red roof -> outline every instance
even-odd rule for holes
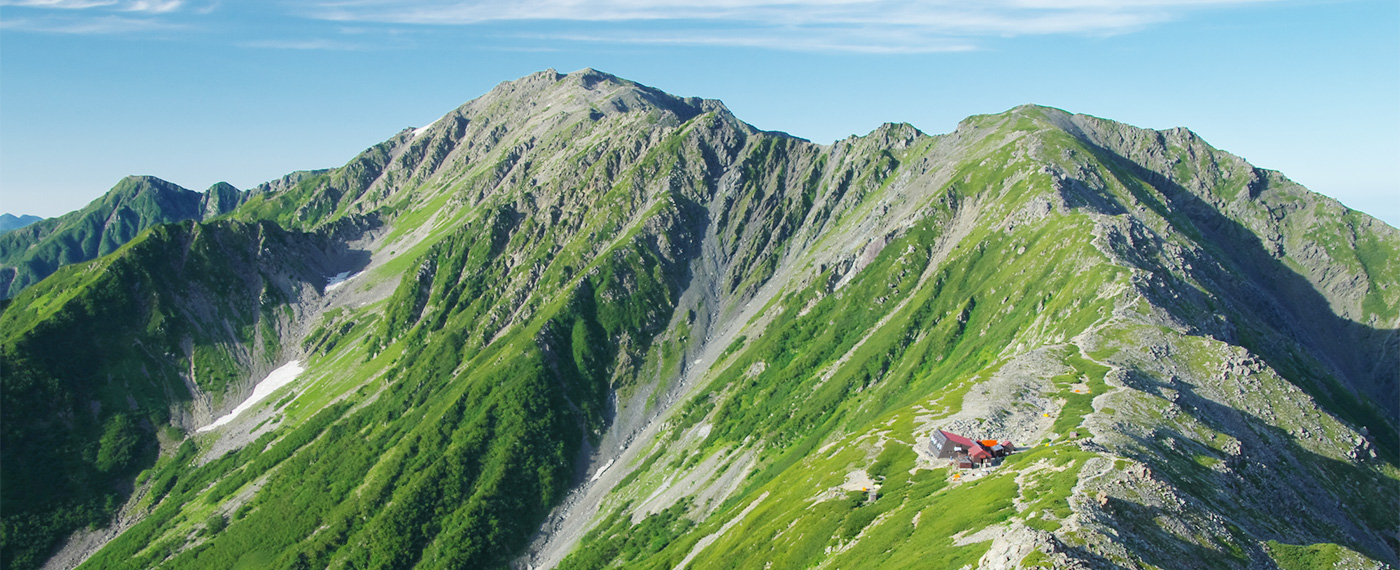
[[[978,459],[992,459],[991,453],[980,443],[964,437],[943,430],[939,430],[946,438],[954,443],[963,447],[971,458]]]
[[[949,440],[967,449],[971,449],[979,446],[980,445],[967,438],[942,430],[939,431]]]

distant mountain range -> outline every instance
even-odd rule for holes
[[[423,128],[406,129],[335,169],[299,172],[244,192],[222,183],[200,194],[152,177],[129,177],[84,209],[0,235],[0,474],[0,567],[90,568],[1386,568],[1400,563],[1400,231],[1216,148],[1185,128],[1155,131],[1036,105],[965,119],[953,132],[933,136],[901,123],[825,145],[751,127],[716,100],[678,97],[592,69],[563,75],[550,70],[505,83]],[[1017,451],[985,468],[961,469],[929,444],[938,432],[1014,443]],[[293,361],[304,370],[287,387],[254,397],[256,382]],[[248,411],[201,432],[244,402]]]
[[[12,214],[5,213],[0,215],[0,234],[29,225],[42,220],[40,217],[29,215],[22,215],[17,217]]]

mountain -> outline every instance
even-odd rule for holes
[[[248,395],[245,376],[270,371],[284,335],[297,315],[296,299],[323,283],[319,276],[334,267],[336,249],[311,236],[287,232],[270,223],[216,222],[202,225],[188,222],[155,226],[113,254],[85,264],[68,266],[20,294],[0,317],[4,340],[0,356],[5,414],[0,420],[0,475],[4,480],[5,532],[3,537],[5,567],[32,565],[57,530],[79,525],[104,525],[129,490],[132,478],[155,459],[161,446],[179,445],[183,431],[210,422],[216,409],[226,410]]]
[[[825,145],[750,127],[713,99],[681,98],[591,69],[563,75],[551,70],[502,84],[424,128],[406,129],[335,169],[297,173],[255,189],[219,222],[156,226],[109,256],[72,265],[17,295],[1,313],[4,422],[5,481],[0,556],[7,567],[178,568],[190,567],[349,568],[773,568],[1372,567],[1400,564],[1395,513],[1400,507],[1400,231],[1219,150],[1185,129],[1154,131],[1035,105],[967,119],[949,134],[928,135],[902,123]],[[1018,451],[988,469],[959,470],[928,448],[937,430],[1014,442]],[[62,474],[56,492],[39,486],[46,474]]]
[[[89,260],[112,252],[147,228],[160,224],[193,219],[208,219],[230,211],[247,196],[227,183],[218,183],[202,194],[150,176],[131,176],[122,180],[105,195],[82,209],[59,217],[41,220],[0,234],[0,297],[8,298],[48,276],[61,266]]]
[[[8,213],[0,214],[0,234],[32,224],[43,219],[37,216],[27,215],[22,215],[18,217]]]

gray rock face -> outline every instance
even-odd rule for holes
[[[226,182],[220,182],[212,186],[204,192],[201,198],[201,219],[210,219],[232,211],[246,199],[247,193],[241,191]]]

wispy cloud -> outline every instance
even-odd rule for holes
[[[104,8],[112,11],[133,12],[160,14],[172,12],[179,9],[185,4],[184,0],[0,0],[0,6],[9,6],[42,9],[73,10],[83,10],[97,8]]]
[[[136,0],[126,5],[123,9],[127,11],[138,12],[145,12],[159,14],[167,13],[175,11],[181,8],[184,4],[183,0]]]
[[[57,34],[84,35],[107,35],[141,33],[163,30],[177,29],[182,26],[148,18],[136,18],[116,16],[100,16],[91,18],[63,19],[6,18],[0,21],[0,29]]]
[[[793,30],[788,33],[710,30],[690,32],[654,32],[638,31],[625,33],[528,35],[520,36],[527,39],[616,44],[741,47],[818,52],[843,52],[877,54],[958,52],[975,50],[976,46],[971,42],[948,39],[903,39],[886,36],[880,41],[872,41],[865,31],[850,33],[807,33]]]
[[[977,38],[1059,34],[1110,35],[1128,33],[1209,8],[1281,1],[1277,0],[986,0],[971,2],[947,0],[524,0],[509,2],[486,0],[326,0],[309,6],[305,15],[321,20],[446,26],[535,21],[573,22],[581,24],[617,24],[630,30],[626,33],[561,34],[547,37],[562,40],[600,42],[700,45],[727,45],[808,51],[895,52],[955,51],[975,48]]]
[[[148,33],[153,31],[186,29],[191,23],[180,16],[184,13],[206,14],[217,4],[208,0],[0,0],[0,6],[7,7],[6,16],[0,23],[0,28],[13,31],[56,34],[87,35],[112,35]]]
[[[105,6],[111,6],[117,4],[117,0],[0,0],[0,6],[10,6],[74,10],[91,8]]]

